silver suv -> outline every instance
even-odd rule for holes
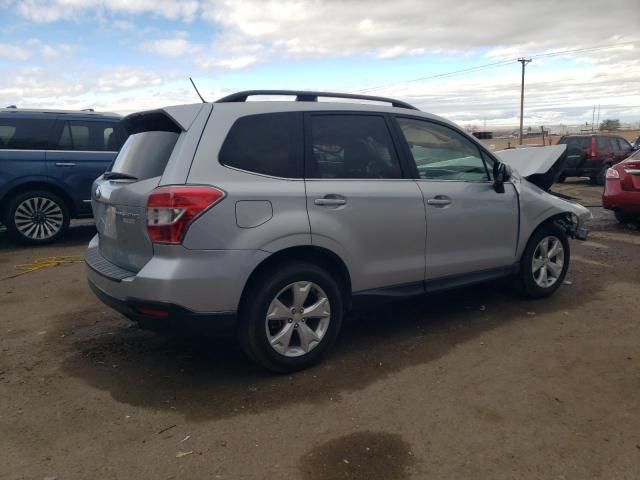
[[[510,150],[514,166],[520,158],[529,180],[452,123],[397,100],[378,97],[294,91],[253,91],[234,94],[212,103],[178,106],[128,115],[122,122],[130,135],[111,168],[94,182],[92,203],[98,231],[86,253],[88,281],[98,297],[145,328],[235,334],[248,356],[274,371],[293,371],[313,365],[327,352],[338,336],[344,312],[358,305],[434,292],[443,289],[508,276],[516,277],[527,297],[544,297],[553,293],[563,282],[569,263],[569,237],[586,238],[583,222],[590,214],[584,207],[545,192],[561,169],[561,156],[541,149]],[[297,101],[246,101],[252,95],[290,95]],[[319,97],[343,98],[347,101],[319,102]],[[524,162],[518,151],[531,157]]]

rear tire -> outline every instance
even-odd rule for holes
[[[344,301],[337,281],[328,272],[311,263],[296,261],[266,272],[253,281],[245,294],[240,309],[237,333],[239,343],[248,356],[267,369],[282,373],[297,371],[307,368],[319,362],[335,342],[341,326]]]
[[[560,286],[563,282],[570,262],[570,248],[567,234],[551,222],[538,228],[529,239],[520,263],[520,285],[522,293],[529,298],[543,298],[552,295]]]
[[[622,224],[628,224],[636,222],[640,220],[640,216],[638,216],[630,214],[617,211],[614,211],[614,214],[618,222]]]
[[[34,190],[18,194],[11,198],[4,216],[8,234],[17,242],[24,244],[37,245],[51,243],[62,237],[69,226],[70,216],[69,209],[64,200],[57,195],[45,190]]]

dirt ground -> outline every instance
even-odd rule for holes
[[[276,478],[317,480],[322,479],[640,479],[640,232],[616,225],[609,213],[599,209],[599,189],[582,182],[570,182],[557,188],[583,198],[595,211],[594,229],[587,242],[572,242],[572,265],[566,282],[552,299],[528,302],[518,297],[507,282],[492,283],[351,315],[331,356],[319,367],[291,376],[267,374],[246,360],[232,341],[174,338],[141,331],[96,300],[85,283],[83,263],[44,269],[0,282],[0,479],[249,479]],[[92,226],[77,226],[62,244],[40,248],[14,247],[0,232],[0,279],[15,274],[14,265],[53,255],[81,255],[93,232]]]

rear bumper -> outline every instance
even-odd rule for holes
[[[112,308],[138,324],[142,329],[190,335],[229,336],[234,335],[237,315],[235,311],[205,313],[192,311],[176,305],[158,302],[151,302],[132,298],[123,300],[111,296],[102,290],[89,280],[89,286],[97,297],[106,305]],[[157,312],[166,312],[166,316],[151,315],[142,313],[141,309],[151,309]]]
[[[621,189],[620,180],[614,179],[608,179],[606,182],[602,198],[604,208],[610,210],[619,211],[623,213],[640,214],[640,192],[629,191]]]
[[[139,272],[130,272],[111,263],[100,254],[98,236],[91,241],[85,257],[88,282],[95,293],[103,302],[146,328],[152,329],[223,333],[233,329],[242,292],[249,276],[260,262],[268,256],[268,252],[243,250],[220,250],[212,251],[190,250],[180,246],[160,247],[154,248],[154,255]],[[145,314],[144,311],[151,312],[156,314]]]

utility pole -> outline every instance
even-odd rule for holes
[[[521,91],[520,114],[519,142],[521,146],[523,142],[523,116],[524,94],[524,88],[525,68],[526,64],[531,62],[531,59],[520,58],[516,60],[522,64],[522,72]]]
[[[596,123],[598,126],[598,132],[600,128],[599,126],[600,124],[599,117],[600,119],[600,104],[598,104],[597,116],[597,120]]]
[[[592,134],[594,131],[595,113],[596,109],[596,105],[594,105],[592,115]]]

